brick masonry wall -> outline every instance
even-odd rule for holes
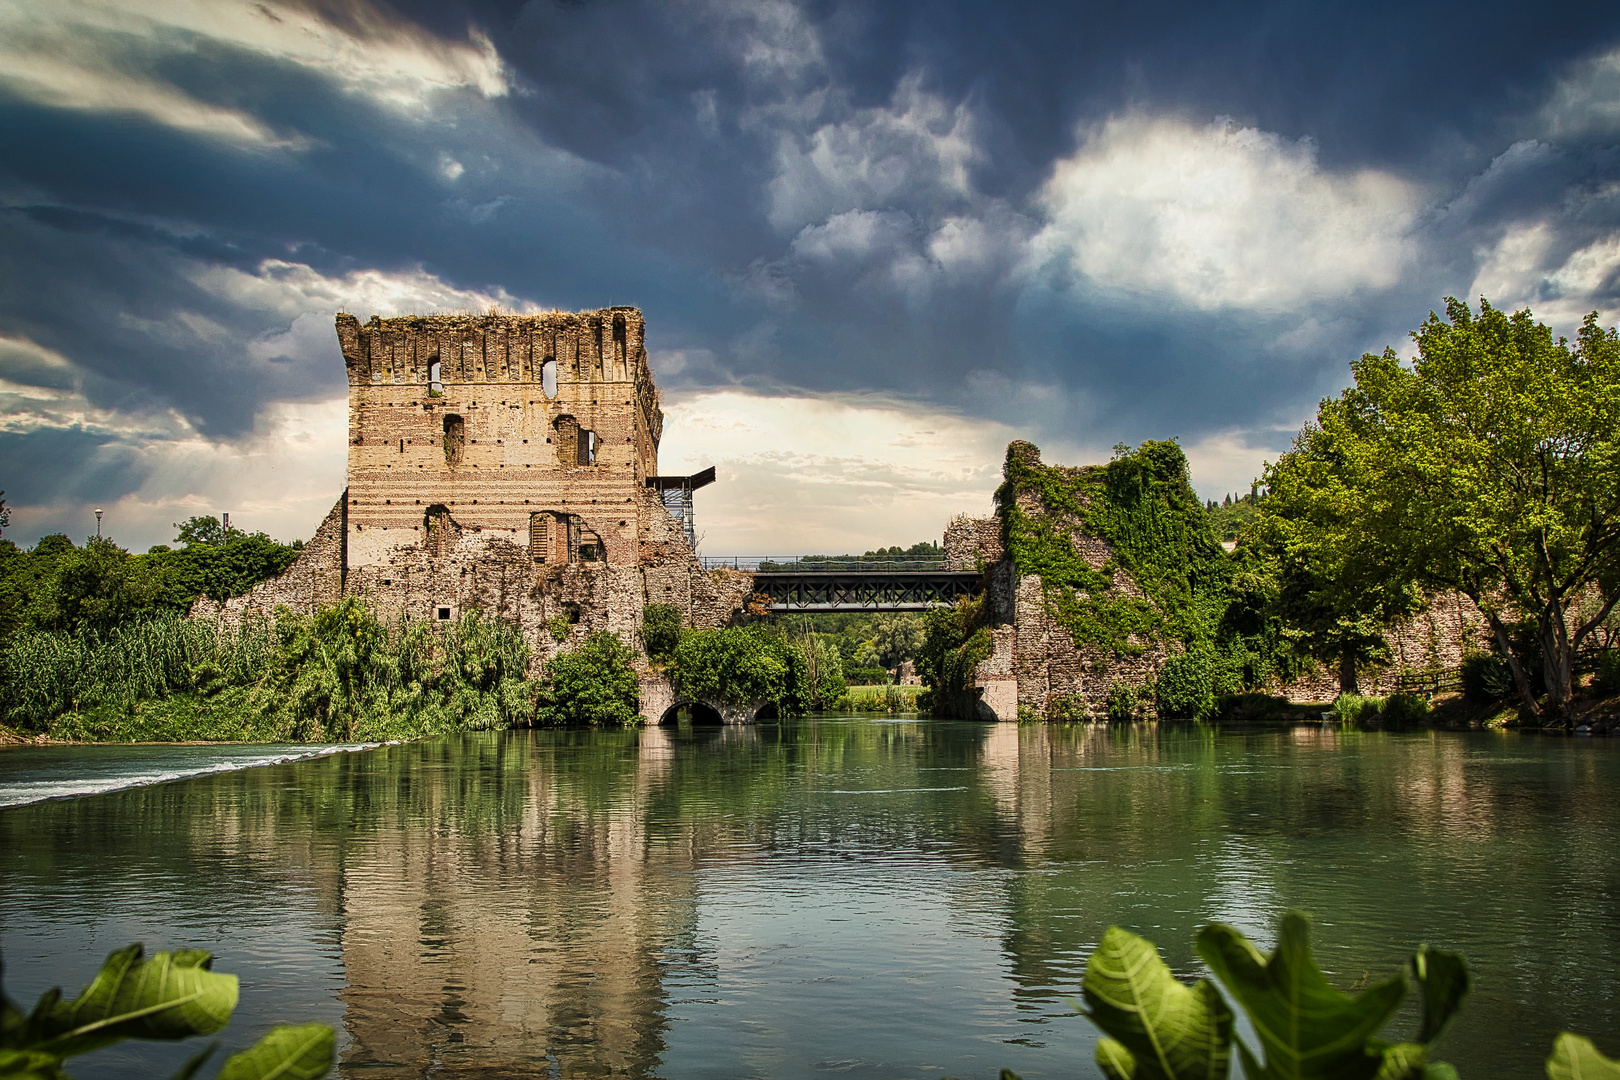
[[[454,620],[471,610],[518,625],[531,648],[532,674],[593,631],[613,631],[635,650],[650,709],[661,710],[660,678],[641,653],[640,623],[646,603],[673,603],[693,627],[716,627],[735,622],[754,585],[747,572],[703,570],[681,527],[645,481],[656,474],[663,418],[646,359],[642,316],[632,307],[599,311],[525,316],[444,316],[359,320],[339,314],[336,330],[350,380],[349,487],[287,573],[221,605],[199,599],[192,615],[233,622],[252,612],[270,616],[278,605],[306,615],[347,595],[362,597],[385,619]],[[546,392],[547,362],[556,376],[551,394]]]

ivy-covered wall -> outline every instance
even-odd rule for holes
[[[1140,655],[1152,647],[1212,645],[1226,606],[1233,569],[1189,480],[1186,456],[1174,441],[1147,441],[1136,448],[1116,447],[1114,459],[1104,465],[1069,467],[1042,464],[1037,446],[1017,441],[1008,446],[1004,481],[996,496],[1006,552],[1020,577],[1037,575],[1049,614],[1070,632],[1077,649],[1101,649],[1117,657]]]

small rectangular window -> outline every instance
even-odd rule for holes
[[[449,620],[451,616],[451,609],[448,607],[441,607],[443,606],[437,608],[437,618],[440,620]]]

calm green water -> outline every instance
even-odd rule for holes
[[[1421,939],[1464,950],[1476,965],[1477,993],[1444,1048],[1466,1077],[1535,1077],[1554,1032],[1571,1025],[1620,1052],[1620,744],[1487,734],[1343,734],[1315,728],[1263,733],[1141,728],[1121,732],[832,717],[744,729],[490,734],[356,752],[0,810],[0,938],[11,996],[27,999],[59,981],[77,990],[107,951],[129,940],[211,948],[245,988],[227,1043],[246,1044],[272,1022],[321,1019],[341,1026],[344,1076],[991,1077],[1004,1065],[1030,1077],[1094,1076],[1091,1026],[1069,1012],[1089,948],[1113,922],[1150,935],[1183,974],[1197,972],[1191,937],[1207,920],[1229,920],[1266,940],[1285,907],[1313,911],[1322,963],[1341,986],[1393,970]],[[106,1051],[75,1071],[85,1077],[143,1074],[180,1058],[180,1049]],[[5,777],[20,783],[30,759],[6,756]]]

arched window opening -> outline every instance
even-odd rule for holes
[[[544,361],[541,368],[541,385],[543,393],[549,398],[554,398],[557,393],[557,362],[554,357],[547,356]]]
[[[432,557],[442,557],[448,554],[454,546],[459,530],[445,505],[435,504],[428,507],[424,516],[424,523],[426,534],[425,548]]]
[[[548,512],[531,513],[529,529],[530,553],[534,563],[547,563],[555,560],[557,536],[565,530],[560,529],[554,515]]]
[[[454,414],[446,414],[443,419],[444,443],[444,452],[447,464],[454,467],[462,463],[465,444],[465,422],[461,416]]]
[[[439,360],[435,359],[429,363],[428,369],[429,391],[429,396],[442,396],[443,388],[441,377],[441,365]]]
[[[555,433],[554,438],[558,463],[564,465],[580,465],[579,454],[580,430],[576,419],[570,415],[564,414],[554,421],[553,426]]]
[[[628,379],[627,362],[627,329],[625,317],[621,314],[614,316],[612,328],[614,374],[618,379]]]

